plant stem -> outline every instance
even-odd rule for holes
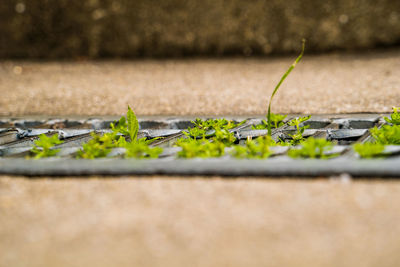
[[[268,135],[271,136],[271,112],[271,103],[274,96],[283,82],[290,73],[295,67],[296,65],[301,59],[304,53],[305,47],[305,39],[303,39],[302,42],[302,50],[300,54],[294,62],[289,68],[286,72],[281,78],[279,82],[276,86],[270,98],[269,104],[268,107],[268,112],[267,116],[268,124]]]

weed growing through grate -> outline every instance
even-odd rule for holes
[[[59,140],[58,136],[56,135],[48,136],[44,134],[40,134],[38,140],[34,141],[34,145],[31,151],[34,155],[35,153],[34,159],[38,159],[43,158],[55,156],[60,150],[61,149],[53,149],[54,146],[63,143],[63,141]]]
[[[284,125],[284,121],[287,116],[286,115],[276,114],[271,112],[271,107],[273,98],[277,92],[281,85],[298,63],[299,63],[303,56],[305,48],[305,41],[303,38],[302,49],[300,54],[293,63],[284,74],[274,89],[269,101],[268,107],[267,120],[262,120],[262,123],[258,125],[252,126],[252,129],[258,130],[261,129],[268,129],[268,135],[271,136],[272,132],[272,128],[278,128]],[[302,117],[291,120],[288,124],[296,127],[296,133],[293,135],[291,135],[292,140],[290,142],[291,145],[295,145],[304,140],[303,135],[304,130],[309,127],[305,126],[300,126],[300,124],[309,119],[310,119],[311,115],[306,117]],[[282,145],[287,145],[282,140],[281,142]]]
[[[163,149],[159,147],[149,147],[149,143],[150,144],[156,139],[146,140],[146,138],[142,138],[137,140],[137,142],[128,142],[123,146],[126,150],[125,155],[126,158],[158,158],[161,153],[162,153]]]
[[[126,119],[123,115],[118,122],[119,123],[111,123],[110,126],[114,134],[118,134],[119,133],[123,135],[131,137],[130,138],[131,142],[136,142],[139,128],[139,124],[137,119],[132,109],[128,106],[128,111],[126,117]]]
[[[214,132],[210,132],[213,130],[215,131],[220,130],[228,132],[228,130],[235,128],[244,123],[246,121],[243,121],[239,123],[235,123],[235,122],[231,120],[221,119],[213,119],[203,120],[198,118],[193,121],[191,121],[194,125],[194,127],[189,127],[186,131],[182,132],[188,137],[199,138],[203,138],[210,137],[214,135]]]
[[[385,148],[385,145],[400,145],[400,108],[393,107],[393,111],[389,118],[384,116],[384,120],[390,124],[388,125],[384,125],[380,128],[375,127],[369,130],[371,134],[375,141],[361,144],[357,144],[353,145],[354,151],[362,158],[369,158],[384,157],[383,152]]]
[[[225,147],[228,147],[224,143],[219,141],[215,141],[211,142],[210,140],[206,139],[193,139],[190,138],[186,139],[181,139],[176,142],[176,145],[181,148],[177,155],[180,158],[192,158],[199,157],[203,158],[216,157],[222,157],[225,153]]]
[[[108,134],[100,135],[93,133],[91,133],[92,137],[92,139],[82,145],[82,148],[78,153],[77,157],[80,158],[91,159],[105,157],[110,153],[113,147],[115,147],[118,141],[116,138],[116,133],[112,132],[114,133]]]
[[[271,112],[270,114],[271,128],[278,128],[284,125],[284,121],[287,116],[288,115],[276,114]],[[268,129],[268,121],[264,120],[262,120],[262,123],[257,125],[253,125],[252,128],[253,130],[257,130]]]
[[[365,143],[360,143],[353,145],[353,147],[354,151],[358,153],[358,155],[362,158],[372,158],[381,157],[383,156],[382,153],[384,150],[385,146],[379,143],[372,143],[369,142]]]
[[[187,158],[213,156],[213,157],[222,156],[224,153],[222,148],[233,146],[233,156],[239,158],[267,158],[271,153],[268,147],[276,144],[271,137],[271,129],[283,126],[287,115],[276,114],[271,112],[271,106],[272,100],[283,82],[295,67],[299,63],[303,56],[305,48],[305,41],[303,38],[302,48],[301,52],[294,62],[284,74],[275,88],[270,98],[268,107],[267,120],[263,120],[261,124],[252,126],[252,129],[268,129],[268,138],[260,137],[254,140],[247,140],[245,146],[234,145],[235,139],[234,135],[227,130],[238,126],[225,119],[215,120],[208,120],[204,121],[200,119],[193,120],[194,127],[189,127],[184,133],[187,139],[180,139],[176,142],[176,146],[181,147],[182,151],[178,153],[178,157]],[[297,133],[290,135],[291,140],[288,144],[281,140],[280,145],[296,145],[304,140],[303,133],[308,126],[301,125],[312,116],[306,116],[293,119],[288,124],[295,127]],[[214,153],[204,153],[205,148],[218,151]],[[211,141],[205,140],[209,137]]]
[[[288,125],[296,127],[295,128],[296,132],[295,134],[291,134],[289,135],[292,139],[290,140],[290,144],[292,145],[296,145],[300,143],[300,142],[304,140],[303,134],[305,130],[306,129],[310,127],[307,125],[305,126],[301,124],[303,123],[311,118],[310,114],[309,116],[295,118],[288,122]]]
[[[332,142],[328,141],[329,140],[318,138],[310,137],[300,142],[300,146],[299,148],[293,147],[289,149],[288,155],[293,158],[313,158],[324,159],[331,158],[337,156],[338,156],[338,154],[334,154],[328,155],[327,154],[331,149],[332,151],[333,146]]]
[[[274,89],[272,94],[271,95],[268,106],[267,120],[268,124],[267,122],[268,135],[271,136],[272,123],[268,123],[271,122],[272,122],[272,118],[271,113],[272,115],[271,108],[272,100],[275,95],[283,82],[295,67],[297,64],[298,63],[299,63],[303,56],[305,48],[305,39],[303,39],[302,42],[302,50],[300,54],[296,59],[293,64],[292,64],[281,78],[280,80]]]
[[[384,116],[385,121],[386,121],[391,124],[396,125],[400,125],[400,107],[393,107],[393,111],[391,115],[391,118],[385,117]]]
[[[236,140],[233,133],[228,131],[244,123],[245,121],[238,123],[224,119],[215,119],[205,120],[197,119],[191,123],[193,123],[194,127],[186,129],[188,130],[183,132],[187,138],[181,138],[177,140],[175,144],[177,147],[181,147],[182,150],[176,155],[181,158],[190,158],[199,157],[203,158],[212,157],[222,157],[225,153],[225,148],[233,145]],[[209,140],[206,138],[209,137]]]
[[[84,144],[82,149],[78,153],[77,157],[91,159],[105,157],[110,153],[113,148],[121,147],[126,148],[125,157],[130,158],[130,157],[137,158],[157,158],[163,149],[158,147],[152,148],[148,145],[156,139],[148,140],[145,138],[138,139],[139,124],[135,114],[128,105],[128,111],[126,117],[122,116],[117,123],[111,123],[110,126],[113,132],[100,135],[93,133],[90,141]],[[126,137],[129,137],[128,141]]]
[[[233,157],[241,159],[247,158],[252,159],[261,159],[268,158],[272,153],[270,147],[276,145],[275,141],[269,136],[263,136],[253,140],[251,139],[247,139],[245,146],[242,146],[238,145],[234,146],[232,151],[231,154]]]
[[[380,128],[375,127],[369,130],[371,134],[375,140],[376,143],[383,145],[400,145],[400,108],[393,107],[393,111],[390,117],[391,118],[385,117],[384,116],[385,121],[391,124],[387,125],[384,125]]]
[[[376,127],[370,129],[371,134],[377,143],[384,145],[400,145],[400,125],[384,125],[379,129]]]

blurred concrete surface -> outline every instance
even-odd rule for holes
[[[294,52],[300,49],[302,37],[307,39],[309,51],[321,52],[336,49],[364,49],[379,46],[391,46],[400,44],[400,1],[386,0],[329,0],[325,1],[313,0],[264,0],[260,1],[188,0],[135,0],[94,0],[74,1],[60,0],[56,1],[40,0],[33,1],[21,0],[1,0],[0,5],[0,58],[23,58],[27,57],[40,58],[123,57],[155,57],[197,55],[263,55]]]
[[[108,177],[49,179],[44,177],[30,181],[24,178],[1,176],[0,181],[0,266],[59,266],[166,266],[270,266],[373,267],[398,266],[400,261],[400,184],[396,181],[354,181],[338,178],[315,180],[262,179],[246,178],[231,179],[191,177]]]
[[[277,82],[293,61],[295,56],[258,59],[224,59],[160,60],[63,62],[0,61],[0,115],[6,116],[27,115],[89,115],[124,115],[129,104],[138,115],[258,115],[266,114],[269,98]],[[358,54],[331,54],[318,56],[306,54],[301,61],[283,84],[273,101],[272,112],[289,113],[304,113],[390,112],[392,106],[398,106],[400,102],[400,50],[395,50]]]

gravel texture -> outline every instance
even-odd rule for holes
[[[364,266],[398,266],[400,245],[400,184],[396,181],[352,181],[346,177],[317,180],[258,179],[250,178],[231,179],[191,177],[145,177],[105,178],[93,177],[89,179],[70,178],[53,180],[45,177],[34,180],[2,176],[0,180],[0,266]]]
[[[265,114],[268,100],[274,87],[296,56],[282,58],[205,60],[128,61],[78,62],[0,62],[0,115],[10,116],[39,114],[54,115],[114,115],[125,114],[128,103],[138,115],[232,115]],[[335,113],[358,112],[387,112],[400,103],[400,50],[386,52],[377,52],[369,54],[336,54],[320,56],[306,55],[282,86],[273,102],[273,111],[284,113]]]

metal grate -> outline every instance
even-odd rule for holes
[[[274,153],[270,158],[263,160],[240,160],[232,158],[229,154],[220,158],[198,159],[177,159],[176,154],[180,149],[173,146],[174,142],[183,135],[181,131],[192,125],[191,118],[152,118],[139,120],[140,127],[139,136],[149,138],[164,137],[151,145],[165,148],[159,159],[146,160],[123,159],[124,148],[114,148],[107,158],[92,160],[75,159],[75,155],[83,143],[91,139],[90,133],[94,131],[100,133],[109,131],[108,124],[118,118],[72,119],[0,119],[0,173],[31,176],[44,175],[62,176],[67,175],[113,175],[146,174],[203,175],[222,175],[237,176],[246,175],[269,176],[326,176],[347,173],[353,176],[360,176],[391,177],[400,176],[400,146],[387,146],[384,151],[389,157],[385,159],[379,159],[369,160],[361,159],[351,150],[351,145],[357,142],[364,142],[371,139],[368,129],[375,126],[380,127],[384,122],[380,114],[350,114],[346,115],[314,115],[306,124],[310,126],[303,134],[307,137],[312,136],[337,141],[331,153],[340,153],[339,157],[327,160],[293,159],[287,156],[288,147],[272,147]],[[40,133],[53,134],[58,134],[59,138],[64,140],[63,144],[57,146],[60,150],[57,157],[38,160],[26,159],[34,142]],[[268,134],[266,130],[251,130],[251,126],[260,123],[263,118],[246,118],[246,123],[237,128],[232,130],[242,144],[250,135],[252,138]],[[295,130],[287,124],[271,132],[274,139],[286,138]],[[228,118],[239,121],[244,118]],[[296,117],[292,115],[288,119]]]

